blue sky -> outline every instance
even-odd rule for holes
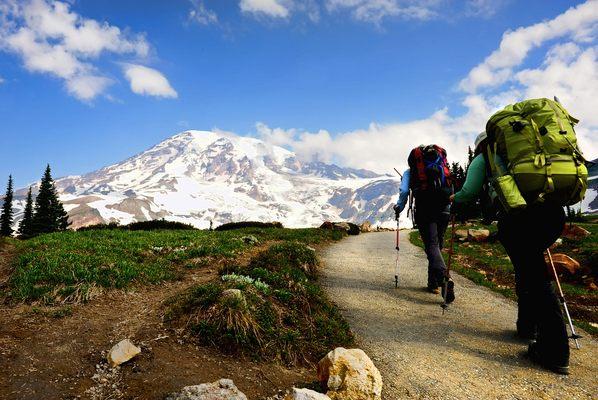
[[[581,134],[590,145],[598,131],[597,102],[585,104],[598,94],[596,83],[596,1],[567,1],[335,0],[229,0],[131,1],[105,2],[82,0],[65,2],[0,0],[0,179],[12,173],[19,188],[39,178],[47,161],[53,166],[55,176],[85,173],[130,156],[176,133],[188,129],[219,129],[257,137],[292,149],[306,158],[317,156],[330,162],[385,171],[409,149],[425,139],[442,142],[459,158],[492,111],[506,102],[531,95],[558,95],[582,121]],[[517,48],[528,46],[523,57],[505,50],[497,56],[508,65],[484,60],[499,48],[504,33],[537,25],[513,38]],[[578,9],[566,15],[580,27],[564,28],[558,18],[577,5]],[[32,41],[14,39],[25,30],[32,34]],[[84,35],[81,27],[91,27],[95,35]]]

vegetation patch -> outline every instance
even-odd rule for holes
[[[565,297],[572,317],[578,325],[594,335],[598,334],[598,329],[589,323],[598,323],[598,291],[589,289],[588,282],[598,282],[598,265],[596,257],[598,253],[598,223],[587,222],[578,224],[592,233],[589,237],[576,241],[564,238],[561,245],[556,248],[552,253],[564,253],[578,260],[583,268],[577,275],[559,275]],[[484,242],[461,242],[454,240],[454,256],[451,269],[480,285],[485,286],[510,298],[516,299],[514,269],[502,245],[496,241]],[[423,248],[423,244],[417,231],[412,231],[410,235],[410,241],[414,244]],[[445,239],[444,258],[448,261],[448,253],[450,226]],[[455,229],[475,229],[483,226],[474,223],[473,225],[459,225]],[[496,226],[491,225],[482,227],[491,231],[491,238],[496,231]]]
[[[240,258],[259,243],[291,240],[307,244],[317,243],[340,238],[343,234],[315,229],[275,229],[252,228],[221,232],[190,230],[165,230],[135,231],[116,229],[106,229],[82,231],[69,231],[41,235],[25,241],[9,240],[15,245],[17,255],[12,262],[12,272],[7,289],[11,298],[15,301],[40,302],[47,304],[84,302],[106,289],[116,288],[121,289],[138,284],[153,284],[178,278],[189,269],[216,266]],[[250,236],[256,240],[246,240]]]
[[[337,309],[326,297],[317,280],[317,269],[318,263],[314,249],[303,243],[292,241],[274,244],[256,255],[245,265],[227,266],[221,270],[219,280],[197,286],[168,301],[166,319],[172,323],[183,323],[189,333],[200,343],[217,347],[223,352],[243,354],[258,359],[276,359],[289,365],[317,360],[332,348],[339,346],[350,346],[353,342],[353,337],[348,325]]]
[[[214,230],[219,231],[223,231],[239,229],[246,228],[283,228],[282,223],[278,222],[270,222],[248,221],[238,222],[226,223],[219,226]]]

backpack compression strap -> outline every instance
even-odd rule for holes
[[[446,181],[446,186],[451,186],[451,181],[452,175],[448,163],[446,150],[438,145],[433,145],[439,155],[441,162],[441,166],[440,164],[442,175],[442,182],[444,185]]]

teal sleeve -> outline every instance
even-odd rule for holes
[[[469,203],[475,201],[478,197],[482,189],[486,176],[486,170],[485,161],[483,155],[480,154],[474,158],[469,166],[464,184],[460,191],[456,193],[454,201],[460,203]]]

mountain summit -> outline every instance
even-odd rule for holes
[[[81,176],[70,176],[56,180],[56,187],[75,228],[91,224],[113,222],[125,223],[161,218],[189,223],[201,228],[207,228],[212,220],[215,226],[226,222],[247,220],[268,221],[279,221],[290,227],[318,226],[323,220],[346,220],[359,223],[368,220],[374,224],[391,221],[393,200],[398,192],[399,182],[397,178],[377,174],[370,171],[346,168],[320,162],[303,162],[293,153],[281,147],[270,145],[258,139],[208,131],[187,131],[176,135],[139,154],[124,161]],[[22,190],[16,194],[24,196],[26,191]]]

